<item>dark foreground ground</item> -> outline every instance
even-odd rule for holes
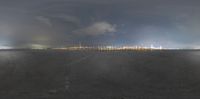
[[[133,51],[100,52],[96,51],[50,51],[34,51],[29,50],[25,51],[0,51],[0,99],[200,99],[200,51],[149,51],[145,52]]]

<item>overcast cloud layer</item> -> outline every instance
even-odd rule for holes
[[[157,46],[169,47],[192,48],[200,48],[200,5],[200,0],[0,0],[0,46],[25,47],[29,47],[37,45],[43,45],[51,47],[57,47],[68,46],[81,43],[86,45],[111,44],[119,45],[123,44],[128,45],[147,45],[153,44]]]

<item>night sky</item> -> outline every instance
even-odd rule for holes
[[[141,45],[148,46],[152,44],[156,46],[162,46],[166,48],[200,48],[200,0],[0,0],[0,47],[27,48],[35,46],[62,47],[75,45],[80,43],[84,45]]]

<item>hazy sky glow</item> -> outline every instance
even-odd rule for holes
[[[56,47],[69,46],[80,42],[85,45],[103,45],[107,44],[118,45],[148,45],[153,44],[159,46],[168,47],[191,48],[200,48],[200,1],[198,0],[0,0],[0,46],[17,47],[29,47],[37,45],[44,45],[50,47]]]

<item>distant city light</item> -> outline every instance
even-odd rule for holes
[[[107,46],[84,46],[78,45],[80,46],[67,47],[59,48],[55,48],[53,49],[68,50],[103,50],[101,51],[106,50],[163,50],[163,47],[162,46],[156,47],[153,45],[149,46],[151,47],[145,46],[137,46],[139,45],[133,46],[109,46],[111,45]]]
[[[31,49],[47,49],[48,47],[46,45],[36,44],[32,44],[30,45]]]
[[[110,51],[114,50],[112,51],[119,50],[136,50],[140,51],[145,50],[143,51],[148,50],[181,50],[181,48],[167,48],[160,45],[161,46],[155,46],[152,44],[144,46],[145,45],[137,45],[131,46],[125,45],[127,46],[123,45],[119,46],[120,45],[116,46],[111,45],[99,46],[84,46],[80,44],[74,45],[75,46],[62,47],[58,47],[56,48],[45,45],[39,44],[31,44],[26,47],[24,48],[40,50],[47,49],[63,50],[98,50],[102,51],[106,50],[104,51],[108,50]],[[0,49],[23,49],[23,46],[22,48],[18,48],[7,46],[0,46]],[[194,47],[193,49],[195,49]]]

